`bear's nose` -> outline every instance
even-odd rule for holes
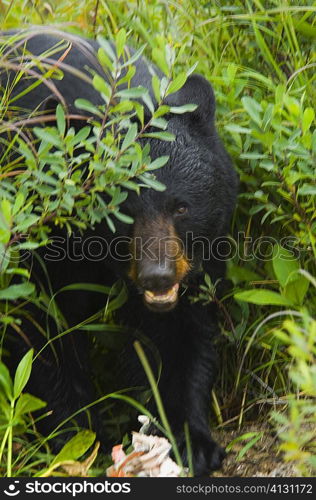
[[[141,287],[145,290],[149,290],[155,292],[163,292],[168,290],[174,285],[175,281],[175,270],[172,262],[167,261],[162,265],[155,262],[149,262],[143,263],[139,271],[138,276],[138,282]]]

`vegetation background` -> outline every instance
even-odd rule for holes
[[[221,375],[213,392],[213,424],[233,455],[236,465],[243,463],[256,450],[256,470],[242,469],[249,475],[259,468],[258,457],[268,461],[268,455],[279,456],[278,461],[291,464],[290,469],[283,469],[283,474],[314,475],[316,468],[316,292],[316,212],[315,208],[316,180],[316,131],[315,126],[316,76],[316,5],[314,1],[295,2],[288,0],[207,1],[181,0],[170,1],[96,0],[0,0],[1,29],[20,28],[35,24],[51,25],[87,37],[103,36],[112,39],[125,30],[128,44],[137,48],[145,44],[145,54],[162,67],[168,53],[175,54],[172,77],[187,71],[193,66],[213,84],[217,101],[216,117],[218,129],[240,175],[240,195],[230,234],[237,240],[235,255],[229,260],[228,273],[234,288],[220,303],[222,334],[219,345],[222,361]],[[44,449],[38,446],[44,439],[35,434],[37,438],[29,443],[27,436],[34,433],[34,422],[28,413],[42,404],[23,392],[31,367],[32,355],[30,351],[12,382],[5,366],[5,356],[0,367],[0,475],[50,475],[65,459],[75,464],[93,442],[93,434],[80,434],[76,442],[56,458],[51,453],[48,440]],[[4,154],[0,166],[0,246],[6,253],[18,230],[31,233],[34,247],[46,239],[47,231],[41,229],[45,220],[45,192],[22,191],[19,165],[6,161]],[[2,341],[9,323],[17,325],[17,299],[34,300],[34,290],[26,272],[15,263],[2,268],[0,278],[0,321]],[[100,456],[92,466],[92,459],[83,465],[94,475],[103,474],[108,458]],[[206,276],[199,299],[206,302],[214,298],[214,287]],[[110,354],[117,348],[112,334],[104,336],[102,350]],[[77,209],[75,195],[71,193],[70,206],[63,209],[71,213]],[[16,272],[20,275],[22,285],[9,285]],[[5,104],[2,96],[1,131],[5,125]],[[36,211],[24,212],[29,202]],[[118,421],[124,422],[126,416],[123,409]],[[102,378],[96,369],[96,382]],[[237,472],[228,467],[226,474]]]

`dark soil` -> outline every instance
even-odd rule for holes
[[[234,430],[230,431],[226,430],[216,430],[212,433],[217,442],[225,447],[232,441],[240,436],[249,432],[263,432],[263,436],[249,449],[241,459],[237,458],[240,451],[242,450],[249,440],[241,441],[236,442],[224,461],[222,469],[214,473],[213,476],[218,477],[285,477],[298,476],[299,474],[292,463],[286,463],[278,449],[279,444],[277,438],[268,427],[259,427],[251,426],[238,431]]]

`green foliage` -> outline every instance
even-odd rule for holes
[[[29,417],[30,412],[46,407],[46,403],[35,397],[27,393],[22,392],[28,381],[31,373],[33,353],[32,348],[23,357],[17,367],[13,381],[6,366],[0,361],[0,456],[0,463],[4,452],[7,449],[6,462],[6,471],[9,478],[12,474],[12,451],[13,439],[17,436],[22,434],[30,427],[32,422]]]
[[[39,476],[48,476],[53,475],[54,470],[61,466],[70,465],[75,465],[77,460],[85,454],[93,444],[95,440],[96,434],[89,430],[83,430],[79,432],[68,441],[54,458],[51,462],[46,470],[40,472]]]
[[[273,270],[276,278],[279,283],[280,293],[264,289],[256,289],[249,291],[244,291],[233,294],[236,299],[251,303],[261,305],[278,305],[294,307],[302,305],[309,286],[309,279],[301,272],[299,264],[294,255],[280,245],[276,244],[273,249],[272,262]]]
[[[235,444],[243,441],[247,441],[247,442],[242,448],[239,452],[236,458],[237,461],[240,461],[250,448],[256,444],[262,437],[264,433],[262,432],[249,432],[239,436],[230,442],[226,449],[229,451],[232,449]]]
[[[281,441],[280,449],[285,452],[285,460],[294,462],[299,474],[305,476],[316,475],[316,436],[315,425],[316,405],[315,401],[316,393],[316,367],[315,363],[316,349],[316,322],[306,311],[296,321],[288,319],[284,321],[281,328],[276,330],[275,334],[286,347],[292,361],[289,365],[289,374],[296,392],[289,396],[289,405],[286,414],[273,412],[272,417],[276,426],[280,429],[279,434]],[[299,394],[304,394],[304,399],[299,398]]]
[[[180,79],[165,78],[160,82],[156,76],[155,83],[159,96],[158,109],[154,109],[148,90],[142,87],[133,88],[130,83],[136,69],[133,65],[143,52],[143,48],[128,57],[117,58],[125,50],[122,44],[127,35],[123,28],[116,34],[116,53],[108,43],[100,37],[99,61],[110,78],[106,82],[99,74],[91,77],[79,72],[78,77],[83,78],[101,94],[104,104],[97,107],[79,96],[76,102],[78,108],[95,116],[93,121],[84,115],[80,117],[90,123],[76,132],[73,127],[65,128],[69,117],[59,103],[56,112],[56,126],[33,126],[34,136],[33,142],[24,132],[12,134],[12,130],[17,130],[16,122],[26,126],[44,122],[41,116],[35,116],[21,120],[17,109],[13,107],[16,99],[10,97],[12,88],[2,92],[2,113],[5,118],[0,124],[1,141],[3,146],[2,153],[0,200],[0,299],[4,301],[0,321],[6,325],[15,323],[15,319],[8,312],[6,301],[12,301],[23,298],[37,301],[34,284],[30,283],[28,271],[18,264],[23,261],[25,251],[35,249],[48,241],[52,226],[66,226],[70,233],[74,227],[81,230],[91,227],[105,219],[110,229],[115,232],[115,219],[132,225],[134,219],[120,211],[120,204],[125,201],[130,190],[137,191],[148,188],[162,191],[166,188],[155,179],[154,170],[163,166],[169,159],[165,156],[152,162],[148,145],[141,147],[139,139],[150,137],[169,141],[174,139],[173,135],[163,130],[168,123],[162,117],[169,111],[169,107],[160,103],[167,95],[186,82],[182,72]],[[40,73],[46,76],[54,71],[52,66],[42,67],[34,57],[32,63]],[[3,43],[3,48],[22,40],[24,35],[14,35]],[[0,62],[5,67],[10,64],[10,56],[0,49]],[[144,103],[152,112],[152,116],[144,123]],[[22,65],[19,78],[27,75],[28,67]],[[127,86],[126,90],[116,89],[123,81]],[[132,119],[136,116],[141,120],[139,127]],[[27,93],[34,87],[34,83],[22,92]],[[109,195],[109,202],[105,203],[103,193]],[[174,111],[178,113],[187,111],[185,107]],[[13,278],[22,283],[10,284]],[[168,71],[171,75],[173,56]]]

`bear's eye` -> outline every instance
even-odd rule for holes
[[[174,214],[176,216],[182,216],[187,214],[188,213],[188,209],[187,205],[183,204],[180,204],[175,207]]]

